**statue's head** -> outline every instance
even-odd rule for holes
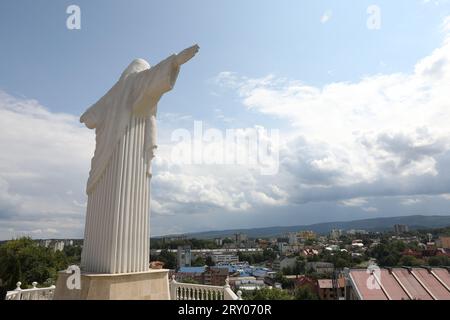
[[[146,61],[144,59],[140,59],[140,58],[132,61],[122,74],[120,80],[124,79],[130,75],[136,73],[138,73],[145,70],[150,69],[150,64]]]

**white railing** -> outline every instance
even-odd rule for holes
[[[171,300],[242,300],[241,295],[241,291],[234,293],[230,287],[228,277],[226,280],[226,284],[223,286],[217,286],[194,284],[182,283],[176,282],[174,275],[170,283],[170,296]],[[32,282],[33,288],[31,289],[21,289],[21,282],[17,282],[17,289],[7,292],[6,300],[52,300],[55,289],[55,286],[44,288],[37,288],[37,282]]]
[[[17,289],[7,292],[5,300],[52,300],[55,288],[55,286],[44,288],[37,288],[37,282],[32,283],[33,289],[21,289],[21,282],[17,282]]]
[[[172,276],[172,280],[170,282],[170,296],[171,300],[242,300],[241,295],[241,291],[238,291],[236,295],[230,288],[228,277],[227,277],[225,286],[217,286],[194,284],[176,282],[175,277],[176,276]]]

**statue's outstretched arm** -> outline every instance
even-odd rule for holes
[[[188,61],[194,57],[199,50],[199,46],[197,44],[185,49],[176,55],[176,59],[179,66],[180,66]]]

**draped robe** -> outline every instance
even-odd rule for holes
[[[87,192],[88,198],[84,242],[81,263],[83,271],[93,273],[126,273],[147,271],[149,267],[149,243],[150,233],[149,228],[151,163],[156,147],[156,118],[157,104],[164,93],[172,89],[180,71],[174,54],[151,69],[147,62],[141,59],[133,61],[116,84],[96,103],[83,114],[80,119],[89,129],[96,129],[96,147],[87,184]]]

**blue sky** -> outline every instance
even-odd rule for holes
[[[40,135],[45,142],[34,142],[32,129],[26,134],[17,129],[0,128],[4,133],[0,146],[8,149],[11,139],[24,146],[45,143],[39,150],[13,147],[9,155],[0,156],[0,190],[3,194],[0,210],[0,237],[7,238],[20,233],[30,234],[36,237],[59,236],[82,236],[84,213],[84,187],[93,146],[92,133],[77,123],[76,118],[111,87],[131,60],[140,56],[153,64],[197,42],[201,48],[197,57],[183,67],[175,88],[160,101],[160,142],[170,148],[169,133],[181,125],[189,129],[195,119],[220,129],[260,126],[280,129],[285,149],[280,155],[282,171],[270,180],[239,168],[233,174],[249,177],[255,183],[250,186],[239,180],[216,176],[216,167],[172,168],[163,161],[155,163],[157,176],[152,183],[155,203],[152,225],[155,234],[223,228],[299,224],[374,216],[413,214],[449,214],[445,165],[448,158],[445,126],[434,128],[436,132],[421,133],[432,121],[432,116],[426,122],[414,113],[386,126],[380,123],[402,113],[388,114],[362,108],[364,98],[376,100],[371,88],[399,88],[396,92],[382,92],[382,96],[390,96],[381,109],[390,110],[405,101],[404,92],[414,92],[425,79],[418,76],[422,58],[431,57],[422,66],[437,60],[442,70],[446,70],[446,55],[435,50],[446,52],[444,22],[450,14],[450,2],[445,0],[347,1],[174,1],[79,1],[18,1],[0,2],[0,104],[10,118],[2,118],[6,126],[30,120],[30,126],[45,118],[56,126],[51,132],[38,126],[34,135]],[[344,135],[336,139],[317,126],[317,118],[334,115],[333,106],[346,108],[346,94],[354,91],[360,97],[350,113],[367,112],[368,116],[354,125],[360,135],[354,139]],[[415,100],[406,100],[405,105],[428,99],[430,114],[443,116],[442,92],[436,89]],[[71,3],[81,7],[81,30],[68,30],[66,9]],[[381,9],[381,29],[367,29],[367,7],[375,4]],[[192,196],[193,182],[201,188],[217,190],[217,194],[197,198]],[[315,94],[313,101],[295,93],[300,83]],[[68,156],[73,159],[60,168],[46,159]],[[340,84],[335,95],[323,89],[331,84]],[[408,187],[427,184],[437,187],[420,190]],[[428,84],[438,89],[445,77]],[[381,122],[373,127],[359,125],[366,120],[368,124]],[[58,135],[60,128],[68,129],[69,133]],[[166,193],[184,194],[181,199]],[[329,123],[329,128],[340,127],[335,123]],[[400,185],[392,188],[393,180]]]

